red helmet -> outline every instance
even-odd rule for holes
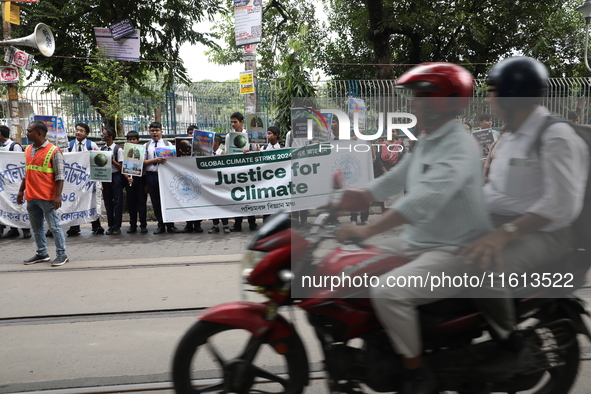
[[[420,92],[429,93],[427,97],[440,98],[452,98],[447,100],[433,100],[432,106],[435,111],[440,112],[461,111],[467,107],[470,99],[473,95],[473,79],[471,74],[464,68],[453,63],[441,62],[434,63],[423,63],[416,66],[404,73],[396,82],[398,88],[408,89]]]

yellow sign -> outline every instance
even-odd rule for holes
[[[13,24],[20,25],[20,7],[18,6],[12,5],[10,1],[6,1],[5,3],[4,1],[4,8],[3,12],[4,18],[5,21]]]
[[[249,71],[245,71],[240,73],[240,94],[246,94],[255,93],[255,89],[253,79],[253,72],[254,71],[250,70]]]

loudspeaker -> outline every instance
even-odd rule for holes
[[[55,47],[55,40],[51,29],[46,25],[40,22],[36,27],[34,32],[28,36],[20,38],[3,41],[0,42],[0,45],[4,46],[9,45],[20,45],[32,47],[38,49],[44,56],[49,57],[54,53]]]

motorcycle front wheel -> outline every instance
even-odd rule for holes
[[[217,323],[199,321],[186,333],[180,342],[174,355],[172,370],[172,377],[176,394],[196,394],[217,392],[230,393],[282,393],[301,394],[307,381],[308,369],[306,353],[300,338],[295,335],[278,344],[271,344],[263,339],[262,344],[247,331],[233,326]]]

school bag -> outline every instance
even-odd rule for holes
[[[581,212],[571,226],[574,239],[574,247],[581,252],[585,251],[583,254],[586,261],[591,257],[591,176],[588,177],[585,188],[583,207]],[[533,145],[539,154],[541,146],[541,142],[542,134],[552,125],[558,123],[566,123],[573,128],[577,135],[584,140],[591,155],[591,125],[578,124],[574,124],[563,118],[551,115],[544,124]],[[591,260],[587,263],[591,266]],[[589,173],[591,175],[591,167]]]
[[[69,141],[69,152],[74,152],[74,145],[77,140],[76,139]],[[86,139],[86,149],[89,151],[93,150],[92,149],[92,144],[90,140],[88,139]]]

